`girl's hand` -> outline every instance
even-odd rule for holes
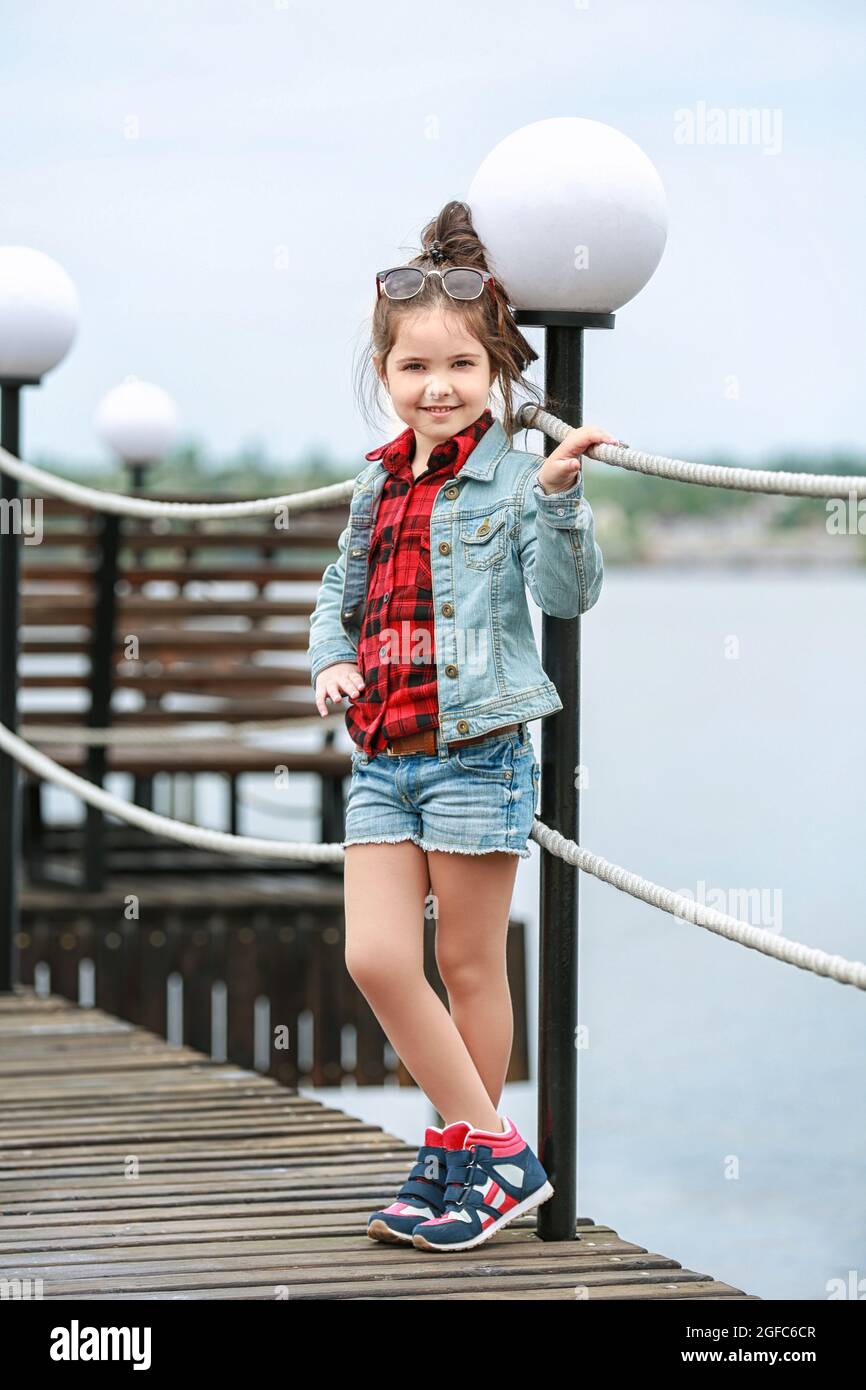
[[[580,428],[572,429],[563,442],[545,460],[538,474],[538,480],[545,493],[553,493],[567,490],[577,482],[581,468],[580,456],[591,445],[601,443],[616,444],[620,442],[598,426],[587,425]]]
[[[315,687],[315,702],[320,715],[325,717],[329,712],[325,702],[328,698],[335,704],[341,701],[344,694],[355,700],[364,688],[364,681],[355,665],[348,662],[341,662],[325,668],[318,675]]]

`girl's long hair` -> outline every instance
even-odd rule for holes
[[[419,293],[409,300],[395,302],[382,293],[373,310],[370,336],[356,373],[356,395],[363,416],[375,433],[381,423],[374,418],[376,410],[382,411],[384,387],[372,358],[377,355],[384,365],[395,342],[401,316],[434,306],[462,316],[466,330],[486,348],[502,403],[502,425],[510,440],[518,427],[514,416],[521,401],[515,401],[515,386],[540,407],[545,405],[544,393],[523,375],[529,365],[539,357],[517,327],[508,303],[507,288],[494,276],[494,297],[487,283],[481,297],[471,301],[454,301],[442,287],[438,276],[428,277]],[[469,205],[453,199],[425,226],[421,234],[422,251],[406,264],[439,271],[454,265],[490,270],[485,249],[473,225]],[[435,239],[444,258],[436,261],[429,251]]]

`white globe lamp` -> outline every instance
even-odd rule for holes
[[[132,467],[134,486],[141,486],[146,466],[163,458],[177,442],[180,429],[177,407],[168,393],[154,383],[131,378],[105,393],[94,414],[94,428],[101,441]]]
[[[174,446],[179,434],[179,419],[176,405],[166,391],[153,383],[131,378],[107,392],[100,401],[94,416],[94,427],[101,441],[127,461],[149,461],[161,458]]]
[[[45,374],[60,363],[68,351],[77,331],[79,305],[75,286],[66,271],[48,255],[32,248],[20,246],[2,246],[0,250],[0,379],[6,384],[37,384]]]
[[[467,196],[476,229],[489,252],[492,269],[505,286],[514,309],[547,313],[611,314],[636,296],[656,270],[666,242],[668,219],[664,189],[653,163],[634,141],[611,126],[587,117],[552,117],[525,126],[508,135],[485,158],[474,177]]]

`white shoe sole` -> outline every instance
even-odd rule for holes
[[[482,1244],[494,1235],[511,1221],[549,1200],[554,1194],[554,1187],[547,1181],[544,1185],[481,1232],[466,1241],[444,1245],[431,1243],[416,1229],[412,1237],[412,1241],[416,1248],[438,1252],[463,1251]]]
[[[413,1236],[411,1232],[401,1233],[392,1230],[381,1218],[377,1218],[367,1227],[367,1234],[369,1238],[385,1243],[400,1244],[412,1244]]]

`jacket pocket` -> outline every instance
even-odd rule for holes
[[[504,511],[499,519],[491,524],[486,518],[479,522],[474,530],[470,529],[472,522],[464,520],[461,524],[460,538],[462,543],[464,560],[468,568],[476,570],[486,570],[501,560],[505,555],[507,532],[507,515]]]

